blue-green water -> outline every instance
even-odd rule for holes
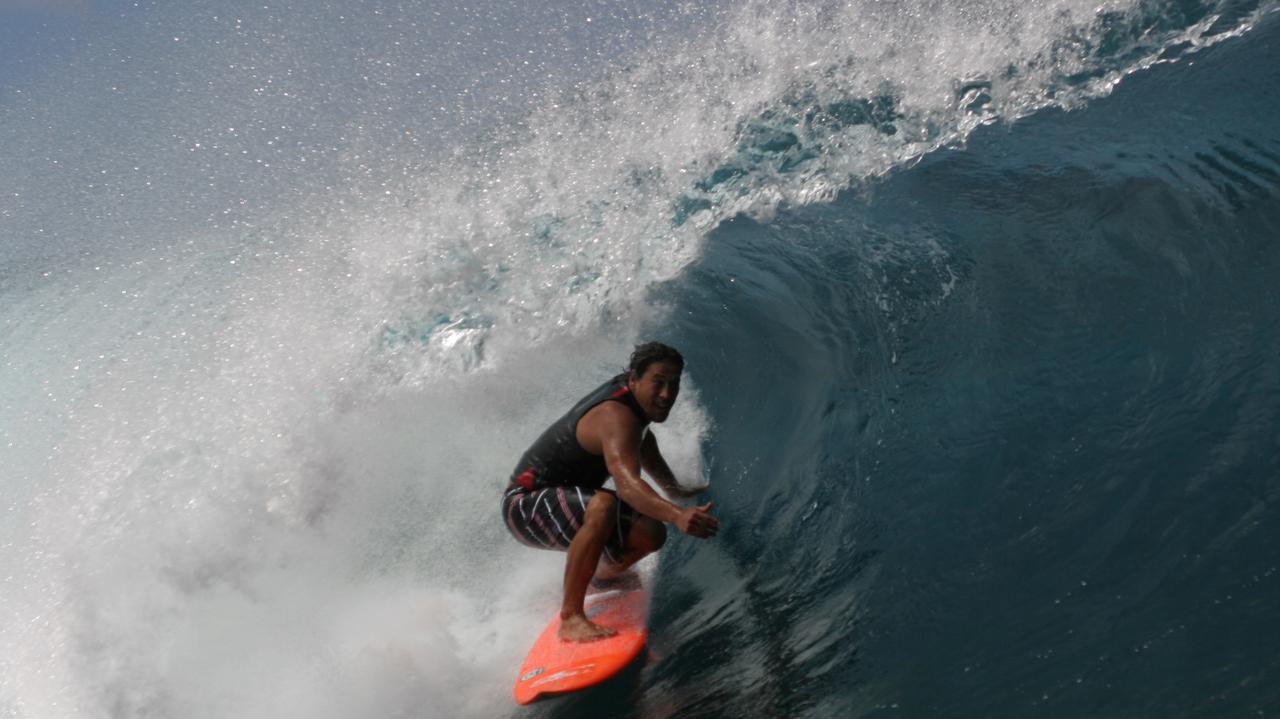
[[[706,675],[691,716],[859,714],[921,716],[1269,716],[1280,704],[1276,660],[1264,628],[1280,608],[1276,547],[1280,547],[1280,336],[1280,135],[1270,117],[1280,83],[1275,23],[1203,55],[1192,67],[1164,66],[1130,79],[1112,96],[1074,113],[1045,112],[1010,128],[984,128],[961,150],[942,152],[861,192],[760,223],[735,220],[712,235],[710,253],[677,283],[680,337],[693,347],[693,366],[715,366],[703,388],[715,426],[714,495],[734,522],[726,535],[726,564],[713,569],[694,555],[669,580],[710,584],[706,600],[665,604],[673,646],[716,649],[702,661],[670,659],[651,670],[655,681]],[[725,693],[723,662],[753,678]],[[717,612],[731,618],[705,625],[695,618]],[[733,594],[711,590],[718,583],[738,584]]]

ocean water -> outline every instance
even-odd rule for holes
[[[991,1],[500,6],[203,3],[188,7],[23,2],[0,10],[10,64],[0,77],[0,570],[0,716],[27,719],[98,717],[1248,717],[1280,713],[1280,663],[1268,637],[1280,609],[1280,124],[1280,22],[1274,2]],[[573,399],[623,363],[632,343],[654,337],[681,347],[688,361],[685,393],[658,439],[683,478],[708,485],[723,532],[707,543],[672,536],[658,565],[647,659],[597,690],[520,709],[509,699],[516,666],[556,604],[562,557],[520,547],[501,527],[497,500],[515,457]]]

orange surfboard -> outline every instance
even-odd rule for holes
[[[647,624],[650,596],[645,580],[628,588],[603,590],[587,596],[584,604],[587,617],[594,622],[617,630],[617,635],[596,641],[583,643],[563,642],[558,637],[560,622],[558,611],[538,638],[521,666],[514,689],[515,700],[522,705],[544,696],[576,691],[601,683],[618,673],[638,656],[645,644],[648,633]]]

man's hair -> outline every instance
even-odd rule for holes
[[[642,376],[651,364],[657,362],[668,362],[675,365],[682,371],[684,366],[684,360],[681,354],[674,348],[659,342],[649,342],[636,346],[630,358],[629,371],[634,372],[637,377]]]

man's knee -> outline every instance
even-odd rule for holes
[[[661,522],[653,521],[654,537],[653,551],[656,551],[662,548],[667,538],[667,530],[665,525]]]
[[[589,500],[585,510],[584,523],[612,526],[616,518],[616,508],[618,500],[609,492],[596,492]]]
[[[659,550],[665,543],[667,536],[667,531],[664,524],[647,517],[642,517],[635,522],[630,533],[628,544],[633,548],[640,550],[647,554]]]

